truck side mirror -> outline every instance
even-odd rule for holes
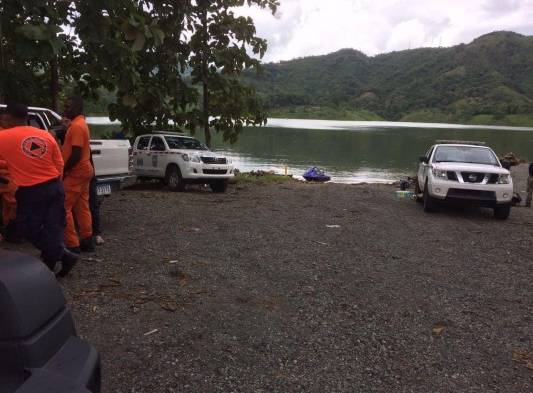
[[[60,287],[53,274],[42,262],[33,257],[22,254],[0,250],[0,314],[2,319],[0,325],[0,393],[36,393],[49,389],[57,393],[66,391],[80,393],[100,393],[100,356],[95,348],[77,337],[73,320]]]
[[[420,156],[419,158],[419,162],[422,163],[428,164],[429,161],[428,157],[424,156]]]

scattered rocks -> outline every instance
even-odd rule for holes
[[[533,391],[531,364],[533,292],[531,252],[533,235],[533,209],[513,209],[509,221],[494,220],[489,210],[448,208],[428,216],[416,202],[399,203],[392,198],[393,186],[312,185],[293,183],[230,187],[229,194],[219,197],[200,187],[174,194],[149,183],[107,198],[102,207],[102,225],[107,242],[97,248],[97,256],[83,261],[63,283],[80,334],[97,346],[102,356],[105,392],[418,392],[495,392],[518,393]],[[231,203],[213,202],[231,198]],[[339,225],[331,230],[325,225]]]

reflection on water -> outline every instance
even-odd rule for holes
[[[471,140],[485,141],[499,156],[511,151],[526,159],[533,154],[533,129],[484,129],[474,129],[457,126],[452,129],[438,128],[431,125],[424,125],[432,128],[400,128],[396,122],[392,128],[389,122],[376,127],[376,123],[364,124],[359,122],[317,121],[310,120],[300,121],[279,120],[278,123],[288,127],[281,128],[275,127],[276,121],[268,122],[272,126],[260,128],[246,128],[234,145],[223,142],[220,134],[213,137],[214,150],[224,153],[232,158],[236,167],[243,171],[260,170],[272,170],[281,174],[286,170],[291,174],[300,175],[310,166],[317,166],[327,171],[332,177],[332,181],[349,183],[366,182],[390,182],[415,173],[418,165],[417,159],[438,139]],[[306,126],[305,130],[291,127],[299,127]],[[91,128],[101,129],[101,126]]]

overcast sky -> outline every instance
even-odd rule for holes
[[[269,11],[253,8],[242,11],[253,17],[259,35],[268,40],[269,49],[264,59],[265,62],[287,60],[305,56],[327,54],[343,48],[354,48],[371,55],[412,48],[423,47],[451,46],[461,43],[468,43],[478,36],[497,30],[509,30],[528,35],[533,35],[533,0],[319,0],[281,0],[281,6],[274,17]]]

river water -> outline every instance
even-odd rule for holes
[[[482,141],[495,150],[499,156],[512,151],[521,157],[533,159],[533,128],[518,128],[471,126],[443,124],[376,122],[271,119],[266,127],[245,129],[235,144],[224,143],[220,135],[215,135],[213,139],[213,150],[226,154],[232,158],[235,166],[242,171],[261,170],[269,170],[301,176],[307,167],[318,166],[332,176],[332,181],[342,183],[379,182],[391,182],[415,173],[418,165],[418,159],[436,140],[443,139]],[[95,126],[91,128],[99,133],[113,127],[106,118],[88,118],[89,122]]]

